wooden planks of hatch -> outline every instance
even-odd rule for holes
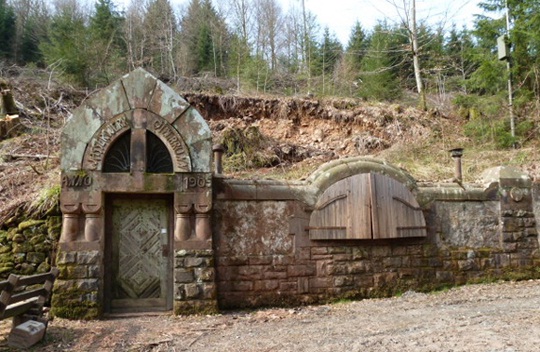
[[[424,215],[413,194],[401,183],[387,176],[376,173],[366,173],[351,176],[334,183],[321,195],[310,218],[308,229],[311,240],[356,239],[383,239],[417,237],[426,237],[426,225]]]

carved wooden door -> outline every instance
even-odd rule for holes
[[[114,199],[112,205],[112,262],[111,309],[142,310],[150,309],[155,310],[170,309],[170,297],[172,289],[170,283],[170,261],[169,214],[170,210],[169,203],[164,199]]]

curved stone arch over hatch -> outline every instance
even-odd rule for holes
[[[61,285],[88,288],[87,292],[77,292],[77,301],[83,295],[88,302],[78,303],[94,307],[100,312],[123,308],[172,309],[176,301],[186,299],[185,285],[198,286],[197,277],[192,277],[193,283],[175,280],[183,269],[181,263],[175,263],[174,254],[180,250],[212,251],[210,215],[212,208],[212,147],[211,132],[205,120],[188,102],[166,85],[142,69],[137,69],[91,97],[75,110],[65,125],[61,138],[62,144],[61,174],[62,180],[61,207],[63,219],[59,256],[73,258],[77,268],[75,274],[68,270],[58,281]],[[207,290],[200,289],[201,297],[216,297]],[[117,166],[111,160],[122,159]],[[192,300],[198,300],[197,295],[190,294]],[[208,303],[211,307],[216,304],[214,299]]]
[[[317,200],[311,216],[308,228],[311,240],[358,239],[383,239],[417,237],[425,237],[427,233],[424,215],[413,194],[409,188],[414,188],[414,181],[404,172],[389,165],[372,160],[358,159],[336,162],[315,174],[311,181],[317,186]]]

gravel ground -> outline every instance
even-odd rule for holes
[[[284,309],[265,309],[248,312],[228,312],[220,315],[196,317],[177,317],[163,314],[128,316],[91,322],[56,319],[50,323],[45,340],[32,349],[38,351],[311,351],[520,351],[540,351],[540,280],[527,281],[465,286],[442,292],[427,294],[406,291],[401,297],[368,300]],[[4,321],[0,327],[3,340],[0,344],[0,348],[7,349],[5,339],[9,330],[9,323]]]

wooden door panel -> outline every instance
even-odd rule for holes
[[[310,239],[343,239],[347,237],[348,217],[348,203],[349,191],[347,185],[347,180],[343,180],[337,182],[325,191],[317,203],[311,218],[309,227]]]
[[[308,227],[310,238],[314,240],[335,239],[381,239],[411,237],[426,237],[426,226],[423,213],[412,193],[401,183],[385,175],[374,173],[365,173],[351,176],[334,183],[321,195],[310,218],[310,222]]]
[[[113,201],[112,228],[113,237],[112,244],[113,257],[112,300],[112,307],[129,306],[131,301],[136,306],[148,306],[159,305],[155,308],[164,308],[167,300],[167,293],[169,260],[164,254],[168,245],[169,211],[169,205],[166,200],[158,199],[116,199]]]
[[[371,239],[371,219],[369,189],[369,174],[360,174],[338,181],[327,189],[321,196],[311,217],[309,228],[310,239]]]
[[[370,177],[371,181],[373,230],[373,239],[412,237],[426,237],[426,225],[423,213],[412,193],[402,184],[392,178],[379,174],[372,173]]]
[[[369,174],[360,174],[349,177],[349,188],[351,191],[350,203],[349,204],[350,224],[348,238],[355,239],[372,239],[372,228],[371,207],[371,200],[369,178]]]

